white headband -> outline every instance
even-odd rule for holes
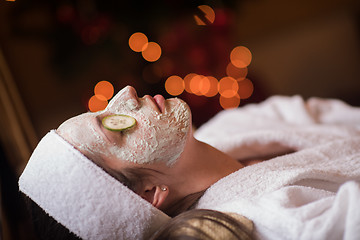
[[[92,162],[62,138],[53,130],[48,133],[40,142],[33,153],[19,180],[19,189],[34,201],[52,217],[76,235],[84,239],[146,239],[162,225],[171,218],[137,195]]]

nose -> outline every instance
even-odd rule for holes
[[[126,90],[124,91],[126,91],[132,96],[137,98],[137,93],[134,87],[127,85],[129,86],[127,86],[124,88],[122,88]]]
[[[115,95],[109,103],[106,109],[117,108],[124,105],[126,102],[130,100],[138,104],[138,100],[137,93],[134,87],[130,86],[126,86]]]

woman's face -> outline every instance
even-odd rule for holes
[[[184,149],[186,140],[191,128],[191,115],[190,110],[186,103],[179,99],[175,98],[165,100],[162,96],[158,95],[153,98],[147,95],[138,99],[135,89],[129,86],[122,89],[110,102],[106,109],[102,111],[93,113],[85,113],[65,121],[57,130],[58,133],[85,155],[95,161],[104,161],[109,165],[114,167],[117,165],[116,161],[120,162],[125,161],[138,164],[155,163],[164,163],[168,165],[174,164]],[[137,122],[135,126],[127,130],[120,132],[108,130],[102,126],[102,118],[114,114],[123,114],[131,116],[135,118]]]

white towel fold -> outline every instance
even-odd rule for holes
[[[222,111],[201,127],[195,132],[195,136],[198,140],[203,141],[227,153],[233,157],[241,160],[241,159],[267,156],[285,152],[291,149],[299,150],[332,141],[360,135],[360,108],[352,107],[339,100],[329,99],[312,98],[306,102],[299,96],[290,97],[280,96],[274,96],[259,104],[250,104],[240,108]]]
[[[313,180],[324,181],[340,184],[350,180],[355,180],[360,181],[360,137],[348,139],[335,141],[312,148],[305,149],[295,153],[282,156],[260,163],[243,168],[221,179],[209,188],[199,202],[199,206],[205,203],[207,207],[214,207],[222,205],[224,202],[231,201],[236,197],[249,199],[253,198],[257,198],[265,194],[279,189],[284,186],[288,186],[304,180]]]
[[[59,136],[55,131],[50,131],[38,144],[19,180],[19,189],[28,196],[56,220],[82,239],[146,239],[164,223],[170,219],[167,215],[160,211],[112,177],[88,159],[71,145]]]
[[[290,149],[295,149],[294,153],[284,155],[253,165],[244,168],[218,181],[208,189],[198,203],[197,208],[207,208],[227,212],[234,212],[243,215],[253,221],[255,226],[255,236],[260,239],[359,239],[360,231],[360,108],[352,107],[338,100],[330,100],[314,98],[306,102],[298,96],[292,97],[283,97],[275,96],[260,104],[252,104],[238,109],[223,111],[196,132],[196,137],[229,154],[236,159],[257,158],[283,152]]]

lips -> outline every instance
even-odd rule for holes
[[[153,97],[154,100],[158,107],[161,112],[164,112],[165,108],[165,98],[161,95],[157,95]]]

